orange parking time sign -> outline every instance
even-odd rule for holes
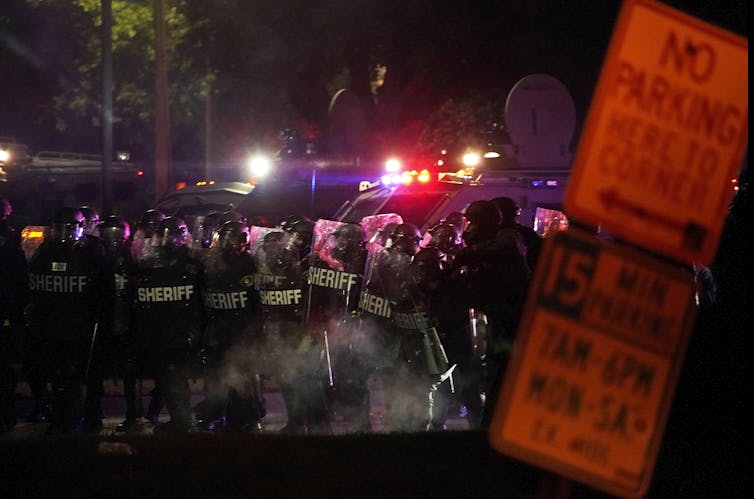
[[[740,170],[748,138],[748,40],[651,0],[627,0],[622,7],[574,160],[564,203],[569,217],[599,226],[618,237],[683,262],[709,263],[714,257],[733,190],[731,183]]]
[[[695,317],[694,278],[690,270],[670,264],[626,246],[604,241],[575,228],[548,237],[536,277],[529,294],[521,325],[489,431],[490,445],[498,451],[613,494],[630,497],[642,496],[648,488],[672,398]]]

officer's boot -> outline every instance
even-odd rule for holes
[[[431,385],[428,394],[428,419],[426,427],[426,431],[446,430],[445,422],[447,418],[447,412],[450,392],[449,383],[438,382]]]
[[[287,423],[280,431],[287,434],[306,434],[306,408],[304,399],[302,397],[300,386],[290,380],[282,380],[281,378],[280,383],[281,392],[286,406],[287,419]]]
[[[139,426],[140,420],[142,414],[140,400],[138,393],[138,382],[136,378],[132,376],[124,376],[123,382],[123,386],[125,406],[125,420],[116,426],[116,431],[121,432],[127,432],[133,430]]]
[[[159,384],[163,392],[166,405],[171,418],[169,422],[158,425],[154,430],[158,433],[185,433],[191,430],[190,392],[188,385],[188,379],[185,375],[183,369],[175,363],[170,363],[165,367],[164,376],[160,381]]]
[[[85,385],[83,380],[78,379],[68,380],[62,395],[63,403],[63,420],[62,429],[63,433],[68,434],[76,433],[81,429],[85,392]]]
[[[155,379],[155,385],[150,394],[150,401],[147,412],[146,417],[152,424],[158,424],[160,414],[164,404],[163,391]]]
[[[101,381],[97,383],[89,383],[86,392],[86,397],[83,410],[83,420],[82,431],[85,433],[97,434],[102,430],[103,426],[102,420],[103,416],[102,407],[102,398],[104,390],[103,390]]]

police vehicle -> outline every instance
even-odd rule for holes
[[[562,202],[568,175],[568,170],[556,170],[479,171],[471,169],[465,169],[454,173],[444,172],[433,174],[429,170],[404,172],[387,176],[380,181],[364,185],[364,190],[334,215],[337,221],[358,223],[366,216],[389,213],[399,213],[405,222],[415,224],[423,233],[453,212],[462,212],[472,201],[506,196],[512,198],[522,210],[518,220],[525,225],[534,226],[538,208],[562,211]]]
[[[7,168],[7,182],[3,189],[14,205],[14,211],[26,217],[25,224],[46,224],[60,206],[100,205],[102,160],[100,155],[77,152],[51,151],[41,151],[22,163],[16,163]],[[147,181],[142,169],[128,159],[128,154],[118,153],[111,166],[113,197],[117,202],[118,213],[128,219],[136,218],[147,206],[146,192]]]

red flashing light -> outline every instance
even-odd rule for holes
[[[142,170],[137,170],[136,175],[138,176],[142,176],[144,175],[144,171]]]
[[[175,186],[176,190],[180,190],[185,188],[187,184],[185,183],[187,182],[177,182]]]

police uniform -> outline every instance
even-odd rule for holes
[[[356,314],[367,256],[364,231],[356,224],[341,224],[332,233],[332,243],[320,244],[319,238],[315,237],[315,248],[308,273],[309,296],[307,328],[312,337],[327,338],[327,349],[325,353],[329,361],[327,381],[333,388],[327,392],[330,396],[331,413],[340,412],[356,431],[363,431],[369,428],[367,377],[369,373],[354,345],[353,331],[356,326]]]
[[[4,219],[0,219],[0,434],[10,431],[15,425],[16,421],[14,406],[16,382],[14,371],[12,365],[17,339],[21,339],[24,327],[23,312],[27,297],[27,264],[20,243],[17,232]]]
[[[223,251],[219,248],[211,248],[205,260],[206,270],[206,287],[202,296],[208,321],[203,343],[207,373],[205,381],[209,387],[203,417],[212,426],[225,408],[226,425],[232,429],[258,429],[258,425],[265,414],[261,391],[261,380],[258,376],[256,344],[260,333],[259,306],[259,297],[254,285],[255,266],[252,256],[246,252],[234,253]],[[240,374],[227,380],[222,379],[227,372]]]
[[[308,249],[306,242],[299,248],[292,243],[292,234],[278,232],[266,235],[255,256],[257,263],[257,283],[264,320],[263,335],[264,342],[265,372],[277,378],[286,407],[287,421],[281,432],[296,434],[329,432],[327,417],[327,405],[321,380],[318,376],[320,345],[318,338],[307,333],[302,325],[305,302],[304,283],[308,261],[306,253]]]
[[[162,428],[168,431],[189,431],[191,424],[188,381],[189,372],[204,325],[204,315],[201,299],[204,283],[204,266],[200,261],[190,257],[188,249],[185,245],[173,251],[159,251],[143,261],[137,263],[134,275],[135,320],[137,332],[144,344],[154,372],[155,382],[161,389],[172,421]]]
[[[85,239],[77,241],[61,242],[52,237],[44,241],[29,263],[29,279],[30,301],[27,311],[30,334],[46,343],[52,370],[52,419],[51,432],[71,432],[77,429],[81,417],[84,385],[91,366],[97,325],[101,317],[102,300],[106,295],[104,268],[104,251],[102,246]]]
[[[134,265],[129,244],[125,241],[112,251],[107,251],[107,276],[110,289],[109,298],[104,307],[102,334],[107,361],[107,366],[120,376],[123,382],[125,406],[125,421],[116,428],[120,431],[128,430],[136,424],[142,415],[141,402],[138,390],[138,381],[141,371],[142,348],[137,340],[133,325],[134,290],[131,278],[134,271]]]

